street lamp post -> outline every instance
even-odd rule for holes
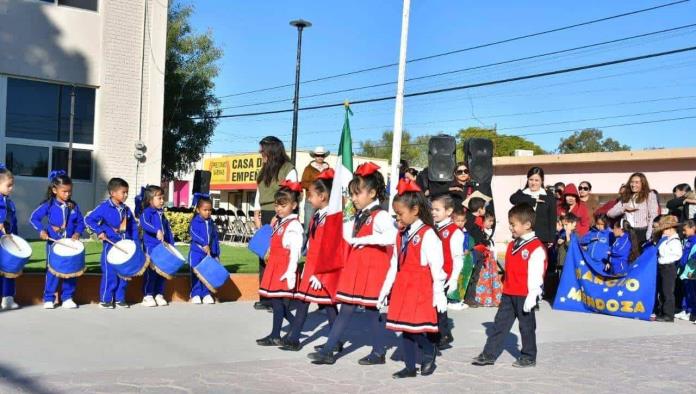
[[[296,27],[298,32],[297,50],[296,63],[295,84],[293,106],[292,138],[291,155],[291,160],[294,166],[296,163],[297,139],[298,114],[299,106],[299,91],[300,79],[301,57],[302,33],[304,28],[310,27],[313,25],[308,21],[298,19],[290,22],[290,25]]]

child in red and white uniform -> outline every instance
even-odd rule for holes
[[[457,289],[459,276],[463,267],[464,257],[464,234],[454,222],[451,218],[454,210],[454,201],[449,194],[443,194],[433,198],[431,205],[431,211],[439,237],[442,243],[443,251],[443,268],[446,275],[445,292]],[[438,328],[437,343],[438,349],[442,350],[448,348],[453,341],[453,337],[449,325],[447,312],[438,313]]]
[[[348,187],[352,202],[357,212],[355,218],[344,224],[343,237],[350,247],[339,281],[335,299],[342,304],[337,318],[331,330],[326,344],[318,351],[307,355],[316,364],[333,364],[335,360],[334,350],[340,351],[342,347],[340,339],[357,307],[363,306],[369,322],[370,336],[372,340],[372,350],[369,355],[359,360],[360,365],[385,364],[386,342],[386,331],[380,321],[380,314],[377,308],[378,297],[390,266],[390,262],[397,233],[394,222],[389,213],[380,208],[380,202],[386,198],[385,182],[376,164],[368,162],[358,166]]]
[[[439,237],[425,196],[416,184],[402,179],[397,186],[398,194],[393,201],[393,206],[401,232],[397,238],[397,245],[392,257],[390,269],[380,294],[379,305],[386,305],[390,293],[386,328],[402,333],[402,349],[406,366],[391,376],[396,379],[416,376],[416,347],[421,347],[423,355],[421,375],[429,375],[434,372],[437,349],[426,334],[438,333],[438,313],[444,313],[448,307],[444,289],[446,274],[443,268],[443,247]]]
[[[273,313],[273,322],[271,334],[256,341],[259,346],[278,346],[282,345],[280,334],[283,318],[292,324],[294,319],[287,306],[285,300],[293,298],[296,285],[298,263],[304,239],[303,228],[294,212],[298,205],[299,198],[302,188],[300,183],[284,180],[275,195],[275,210],[276,216],[265,270],[259,288],[259,294],[263,297],[270,299]]]
[[[310,303],[314,302],[326,311],[330,329],[337,317],[338,311],[334,299],[340,273],[340,269],[318,275],[317,271],[324,262],[318,261],[322,240],[325,235],[325,222],[334,174],[334,170],[328,169],[320,173],[308,189],[307,199],[316,211],[309,225],[308,243],[304,267],[300,283],[295,294],[297,305],[294,321],[287,337],[283,339],[282,350],[299,351],[302,347],[299,340],[303,326],[306,320]]]
[[[531,205],[525,203],[514,206],[508,213],[510,228],[514,242],[510,242],[507,249],[505,261],[505,272],[501,302],[495,317],[493,330],[487,341],[482,353],[474,359],[472,364],[480,366],[493,365],[503,349],[504,343],[516,319],[519,321],[519,328],[522,344],[521,357],[513,363],[514,367],[531,367],[536,365],[537,350],[536,345],[536,324],[534,308],[542,294],[542,287],[547,264],[547,256],[545,246],[536,236],[533,230],[535,219],[535,212]]]

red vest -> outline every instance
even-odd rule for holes
[[[448,280],[452,272],[453,265],[453,261],[451,249],[451,238],[456,231],[460,231],[455,223],[451,223],[446,226],[439,228],[438,231],[443,247],[443,270],[446,272]]]
[[[402,241],[401,232],[397,237],[397,242],[396,242],[399,259],[398,260],[399,270],[408,270],[406,271],[422,270],[430,271],[429,265],[421,266],[421,249],[423,244],[424,234],[431,228],[424,224],[418,231],[409,238],[409,242],[406,248],[408,249],[401,253]]]
[[[293,218],[281,223],[279,227],[275,228],[273,233],[271,239],[269,250],[270,253],[269,258],[269,263],[272,261],[277,263],[288,264],[290,255],[290,250],[285,248],[282,243],[284,233],[287,229],[288,225],[293,221],[299,219]]]
[[[529,292],[528,289],[528,260],[537,248],[541,248],[544,252],[544,272],[546,271],[547,263],[546,249],[541,241],[538,238],[534,237],[529,240],[525,241],[514,250],[514,242],[509,242],[505,259],[505,271],[503,287],[503,294],[515,296],[527,296]]]

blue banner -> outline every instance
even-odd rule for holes
[[[626,275],[621,277],[611,276],[604,272],[603,267],[604,263],[596,259],[580,247],[579,243],[574,236],[570,243],[553,307],[559,310],[601,313],[616,316],[649,320],[654,305],[655,295],[657,260],[657,249],[653,246],[646,247],[641,255],[631,264]]]

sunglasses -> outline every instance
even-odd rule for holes
[[[457,175],[460,175],[469,174],[469,170],[468,169],[464,169],[462,170],[458,170],[454,173]]]
[[[585,186],[581,186],[577,188],[579,189],[577,190],[582,191],[590,191],[590,188]]]

